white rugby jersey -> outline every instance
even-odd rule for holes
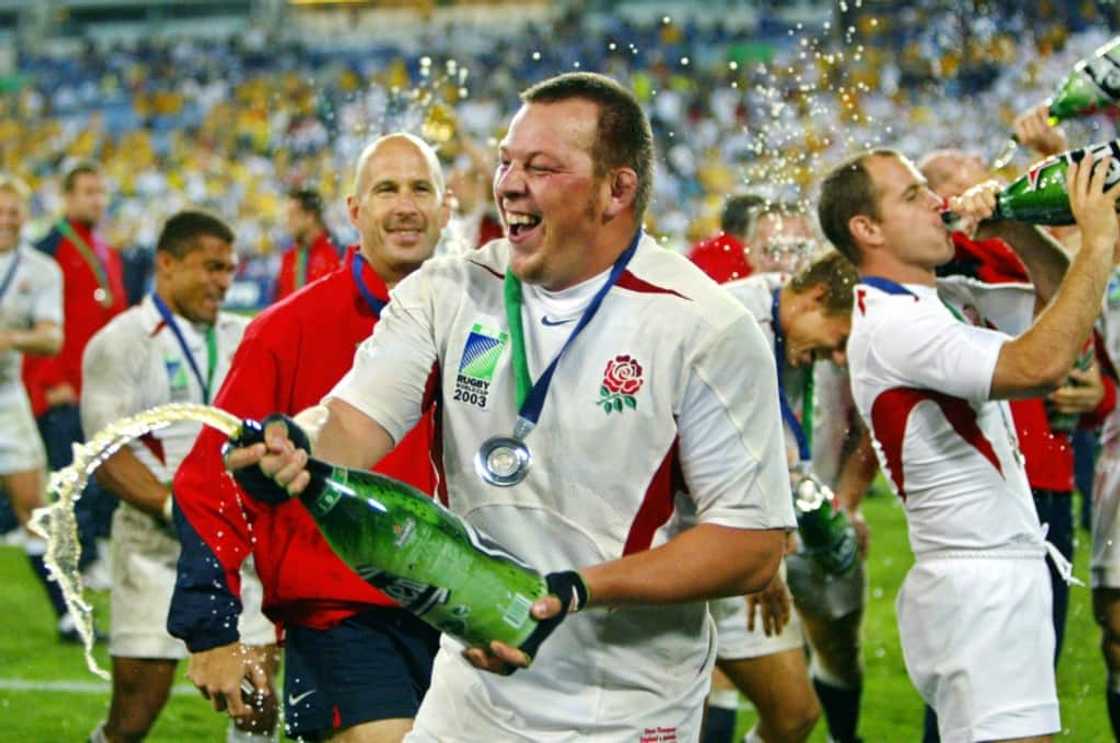
[[[829,361],[818,361],[813,364],[813,385],[811,447],[812,472],[832,487],[836,486],[843,463],[842,456],[854,411],[846,370]],[[785,285],[791,277],[788,273],[771,272],[758,274],[722,285],[756,318],[772,353],[776,352],[773,310],[773,292]],[[791,367],[785,358],[776,360],[782,371],[784,388],[794,414],[801,420],[804,406],[804,368]],[[788,426],[784,426],[789,462],[796,464],[798,453],[796,438]]]
[[[1105,349],[1114,370],[1120,370],[1120,268],[1115,268],[1112,273],[1104,299],[1102,310],[1097,326],[1103,338]],[[1101,445],[1106,447],[1113,446],[1120,438],[1120,404],[1107,417],[1103,425],[1101,435]]]
[[[1040,529],[1007,402],[989,400],[992,378],[1002,344],[1024,331],[1031,322],[1035,297],[1029,285],[988,285],[963,277],[939,278],[937,287],[908,284],[895,294],[865,282],[857,285],[848,355],[854,400],[871,433],[880,464],[894,491],[905,501],[912,550],[916,556],[942,550],[985,550],[1041,544]],[[962,316],[959,320],[938,294]]]
[[[62,277],[60,268],[52,258],[31,247],[22,245],[0,255],[0,283],[5,278],[18,256],[18,262],[7,289],[0,298],[0,327],[12,330],[27,330],[39,322],[63,323]],[[21,396],[25,395],[21,378],[21,352],[14,350],[0,352],[0,397]]]
[[[398,440],[416,423],[431,365],[438,364],[442,397],[442,462],[449,507],[544,572],[584,567],[659,545],[697,522],[752,529],[795,527],[782,445],[773,355],[751,316],[690,262],[643,237],[633,258],[593,318],[560,360],[537,427],[525,439],[535,458],[524,482],[509,488],[492,487],[477,476],[473,459],[487,437],[511,434],[517,414],[509,332],[503,301],[503,281],[511,248],[499,239],[468,256],[432,259],[398,285],[372,337],[359,347],[353,368],[330,394],[364,411]],[[682,605],[591,611],[569,618],[545,644],[533,667],[507,678],[476,674],[494,708],[514,708],[538,729],[577,729],[631,718],[636,710],[656,709],[661,701],[706,691],[705,666],[715,651],[704,601]],[[556,294],[525,286],[523,316],[530,375],[535,381],[566,337],[593,293],[583,284]]]
[[[83,386],[80,404],[83,428],[88,438],[120,418],[171,402],[204,403],[203,390],[171,329],[164,321],[149,294],[142,302],[120,314],[91,338],[83,354]],[[201,428],[201,423],[179,422],[128,444],[136,456],[161,482],[170,482],[183,458],[188,454]],[[249,321],[234,314],[219,313],[215,327],[218,355],[211,391],[216,396]],[[175,319],[201,373],[207,375],[208,361],[205,328],[176,315]]]

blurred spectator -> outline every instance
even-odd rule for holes
[[[64,340],[59,355],[51,357],[24,357],[24,380],[46,449],[49,468],[54,471],[71,463],[73,444],[83,440],[78,403],[81,392],[82,355],[89,339],[127,306],[120,257],[99,235],[96,228],[103,218],[108,200],[108,190],[100,166],[93,161],[83,160],[67,167],[62,182],[64,201],[63,215],[36,247],[56,260],[62,272]],[[97,538],[108,538],[114,500],[92,483],[75,505],[82,545],[82,565],[90,565],[98,556]]]
[[[339,251],[332,239],[323,219],[323,202],[319,192],[304,188],[289,191],[285,210],[287,228],[292,238],[292,245],[283,255],[276,283],[273,301],[279,301],[313,281],[332,272],[340,263]]]
[[[689,252],[688,257],[714,280],[720,283],[749,276],[754,270],[747,257],[747,236],[755,217],[754,213],[765,205],[766,201],[763,197],[751,194],[733,196],[727,199],[721,213],[719,233],[696,244]]]

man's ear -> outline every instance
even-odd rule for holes
[[[609,189],[608,200],[604,213],[605,218],[612,219],[635,205],[638,187],[638,177],[636,172],[629,168],[620,168],[609,175],[607,181]]]
[[[441,203],[439,211],[439,226],[441,230],[447,227],[452,213],[452,206],[455,196],[449,188],[444,194]]]
[[[877,246],[881,244],[883,239],[880,225],[874,220],[866,215],[857,215],[850,218],[848,224],[849,231],[853,238],[859,243],[873,246]]]

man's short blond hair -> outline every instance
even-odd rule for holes
[[[0,173],[0,191],[6,191],[15,195],[21,202],[24,208],[26,209],[32,193],[26,182],[16,176],[4,173]]]

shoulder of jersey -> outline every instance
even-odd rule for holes
[[[685,256],[659,246],[651,239],[647,240],[635,255],[627,269],[632,279],[625,277],[618,283],[624,290],[642,294],[660,295],[673,303],[673,311],[683,313],[691,322],[716,329],[732,324],[747,314],[745,307]]]
[[[503,278],[509,262],[510,245],[504,238],[496,238],[477,249],[469,252],[442,256],[431,259],[426,264],[434,275],[452,275],[465,270],[469,276],[474,272],[480,272],[499,279]]]
[[[782,286],[784,282],[784,275],[780,273],[759,273],[745,278],[725,283],[721,285],[733,298],[745,307],[757,318],[768,317],[771,311],[772,295],[773,290]]]
[[[38,275],[48,275],[61,281],[61,269],[56,261],[48,254],[28,246],[26,246],[21,249],[21,260],[26,261],[29,270]]]
[[[112,342],[131,342],[149,336],[156,327],[146,315],[144,305],[138,304],[129,307],[114,317],[95,334],[95,338],[101,336],[112,339]]]

